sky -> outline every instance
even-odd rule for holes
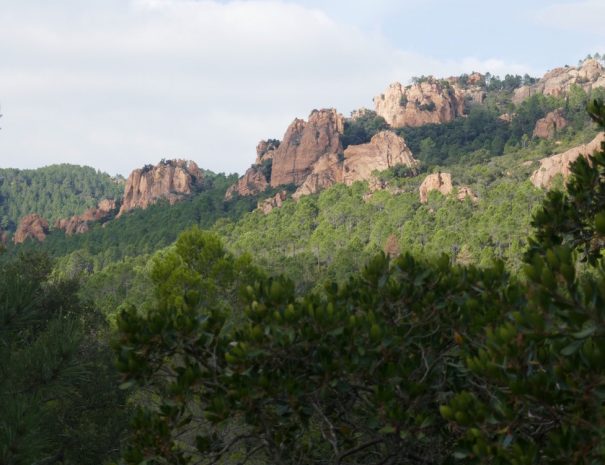
[[[479,71],[503,76],[508,73],[539,75],[557,66],[574,65],[589,53],[605,53],[605,0],[508,0],[499,2],[471,0],[101,0],[0,0],[0,167],[33,168],[59,163],[86,164],[113,175],[128,175],[131,170],[162,159],[179,158],[195,160],[201,167],[218,172],[242,172],[254,161],[256,145],[260,139],[281,138],[293,118],[306,118],[313,109],[334,108],[346,116],[359,107],[373,108],[372,99],[394,81],[408,83],[412,76],[432,74],[441,77]]]

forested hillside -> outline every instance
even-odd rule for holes
[[[122,183],[106,174],[89,167],[63,164],[49,166],[33,170],[23,170],[4,168],[0,168],[0,229],[14,231],[20,219],[28,214],[37,213],[52,223],[61,218],[65,218],[81,213],[88,208],[96,207],[98,202],[105,198],[118,198],[122,195],[123,187]]]
[[[0,243],[0,465],[102,464],[143,465],[455,465],[593,465],[605,462],[605,262],[605,142],[604,90],[605,70],[593,59],[576,68],[559,68],[543,78],[470,74],[444,80],[421,76],[407,86],[396,84],[376,98],[378,111],[361,110],[346,119],[334,109],[314,110],[307,121],[295,119],[281,139],[260,142],[255,162],[243,176],[215,174],[184,160],[167,160],[135,170],[124,184],[92,169],[59,164],[39,170],[0,170],[0,230],[14,231],[18,218],[35,212],[52,222],[83,212],[105,198],[128,199],[100,220],[92,214],[81,231],[49,226],[39,241],[30,235],[22,244]],[[559,88],[550,95],[546,91],[553,75]]]

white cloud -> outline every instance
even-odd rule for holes
[[[605,17],[605,1],[601,0],[586,0],[561,3],[551,5],[540,10],[536,14],[536,18],[541,24],[565,30],[570,30],[592,34],[601,35],[605,35],[605,30],[603,27],[603,20]]]
[[[256,142],[263,137],[281,137],[293,117],[306,117],[312,108],[335,107],[345,114],[358,107],[371,105],[371,99],[393,80],[407,81],[414,74],[448,75],[476,70],[498,74],[532,71],[521,65],[471,58],[443,62],[394,48],[379,34],[338,22],[320,9],[280,1],[262,0],[224,2],[184,0],[139,0],[115,2],[107,0],[92,7],[47,6],[14,8],[0,32],[0,97],[4,115],[0,137],[0,166],[32,167],[61,162],[88,164],[110,172],[127,174],[131,169],[169,157],[193,158],[203,167],[219,171],[242,171],[253,161]]]

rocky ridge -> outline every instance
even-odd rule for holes
[[[19,223],[13,238],[14,244],[20,244],[29,238],[31,238],[41,242],[45,240],[49,230],[49,225],[47,221],[39,215],[35,213],[32,213],[22,218]]]
[[[599,133],[591,142],[575,147],[560,154],[550,156],[539,160],[541,166],[531,175],[530,179],[533,185],[539,188],[550,188],[554,178],[558,175],[562,175],[565,180],[570,176],[570,164],[582,156],[586,157],[593,154],[595,151],[600,149],[605,141],[605,133]]]
[[[89,229],[89,223],[99,221],[108,217],[117,211],[117,204],[115,200],[111,199],[104,199],[99,202],[97,207],[88,209],[82,215],[75,215],[69,218],[57,220],[54,225],[54,228],[62,230],[68,235],[86,233]]]
[[[162,161],[156,166],[149,165],[141,169],[134,170],[129,176],[126,183],[122,204],[117,217],[135,208],[145,208],[161,199],[166,199],[171,205],[181,200],[194,192],[195,188],[200,186],[205,174],[199,168],[195,162],[183,160]]]
[[[540,94],[556,96],[567,94],[573,85],[578,85],[583,88],[587,92],[597,87],[605,87],[605,69],[598,60],[593,59],[589,59],[580,64],[578,67],[568,67],[570,66],[556,68],[548,72],[535,84],[522,86],[515,90],[512,99],[514,104],[518,104],[533,95]]]

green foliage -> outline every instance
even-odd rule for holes
[[[43,244],[29,242],[18,247],[9,246],[9,254],[15,255],[18,250],[43,250],[56,257],[69,255],[76,252],[87,258],[91,270],[99,270],[117,260],[151,253],[174,242],[180,232],[194,225],[209,228],[220,218],[224,221],[228,219],[234,220],[256,207],[256,198],[252,197],[237,198],[230,202],[225,202],[224,197],[226,189],[237,180],[236,176],[215,175],[207,174],[205,189],[174,205],[161,201],[144,209],[136,209],[124,215],[117,220],[102,224],[94,224],[86,234],[67,236],[61,231],[53,230],[47,237]]]
[[[63,164],[45,167],[34,170],[0,169],[0,229],[14,231],[21,217],[31,213],[37,213],[52,223],[58,219],[65,218],[81,213],[87,208],[96,207],[98,201],[104,198],[117,198],[122,194],[123,186],[117,183],[108,175],[97,171],[92,168]]]
[[[343,149],[351,145],[358,145],[368,143],[375,134],[389,127],[383,117],[379,116],[373,111],[365,110],[361,115],[356,117],[345,120],[344,133],[342,139]]]
[[[81,303],[76,294],[77,286],[74,280],[53,281],[47,279],[51,264],[45,256],[37,254],[26,254],[0,267],[0,413],[0,464],[58,463],[73,464],[96,464],[116,454],[115,446],[125,422],[122,395],[115,389],[117,379],[108,348],[99,337],[104,325],[89,307]]]
[[[145,313],[132,308],[119,315],[116,348],[125,382],[151,393],[156,402],[141,402],[124,460],[131,464],[247,462],[295,464],[452,464],[458,462],[496,465],[595,464],[605,461],[605,335],[605,265],[601,254],[605,229],[605,207],[603,200],[605,153],[600,152],[588,160],[575,162],[566,194],[550,194],[534,221],[536,231],[519,280],[508,274],[501,260],[482,268],[456,265],[448,255],[426,261],[405,254],[392,262],[382,253],[370,260],[362,272],[341,284],[330,282],[317,290],[297,292],[295,282],[282,277],[268,278],[250,268],[244,273],[217,238],[196,230],[184,234],[170,251],[156,258],[154,276],[157,303]],[[338,196],[354,198],[355,189],[326,190],[325,197],[301,199],[294,213],[308,212],[295,224],[310,232],[315,227],[309,215],[327,214],[334,227],[364,213],[358,201],[350,201],[352,211],[339,212]],[[605,122],[605,108],[595,101],[590,111],[602,126]],[[432,194],[425,217],[448,200]],[[588,263],[579,269],[577,254]],[[469,202],[454,204],[473,208]]]

